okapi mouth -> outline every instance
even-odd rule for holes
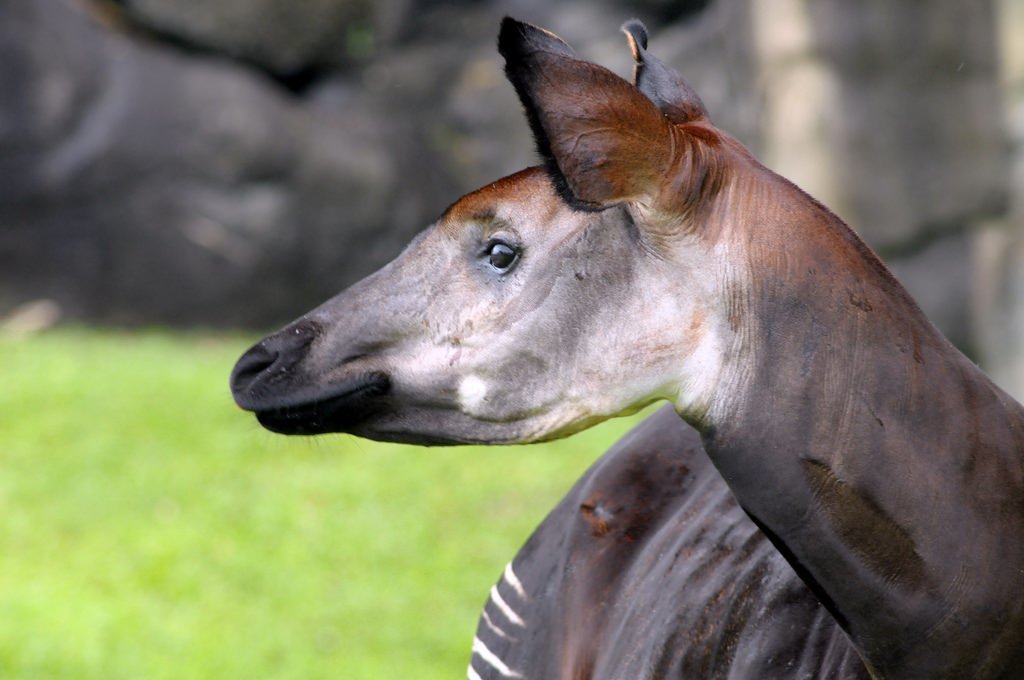
[[[390,391],[390,380],[386,373],[374,372],[357,377],[329,396],[309,401],[269,406],[256,405],[252,410],[260,424],[267,429],[280,434],[293,435],[311,435],[335,432],[348,432],[383,409],[384,403],[381,398]]]

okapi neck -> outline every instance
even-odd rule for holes
[[[703,427],[705,448],[747,512],[758,522],[851,636],[869,665],[881,675],[948,677],[955,658],[966,671],[985,664],[1000,668],[1014,652],[1004,629],[975,622],[1012,621],[1016,643],[1024,636],[1024,571],[1024,411],[943,338],[869,250],[826,209],[812,206],[810,212],[768,216],[774,239],[788,241],[786,249],[769,242],[761,252],[774,252],[772,261],[751,262],[759,275],[751,286],[747,382],[731,417]],[[786,228],[809,218],[821,223],[790,234]]]

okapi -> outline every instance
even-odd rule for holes
[[[664,399],[675,411],[656,413],[594,466],[531,538],[493,589],[473,644],[469,678],[844,677],[958,678],[1024,677],[1024,410],[946,341],[868,247],[831,211],[756,161],[742,145],[711,123],[701,101],[679,75],[647,52],[645,30],[635,21],[624,26],[636,63],[634,84],[580,58],[553,33],[507,18],[498,37],[508,76],[522,102],[545,165],[504,178],[460,199],[388,265],[250,349],[233,369],[232,387],[236,401],[273,432],[304,434],[346,432],[373,439],[429,444],[534,442],[560,437]]]

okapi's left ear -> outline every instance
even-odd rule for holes
[[[587,209],[602,209],[619,203],[656,198],[672,164],[672,125],[651,100],[630,83],[604,68],[579,59],[568,45],[556,36],[542,29],[507,17],[503,21],[499,37],[499,50],[506,61],[506,73],[524,106],[540,152],[556,180],[560,193],[573,205]]]

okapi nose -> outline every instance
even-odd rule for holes
[[[306,356],[308,348],[319,334],[320,328],[316,323],[304,319],[266,338],[252,347],[240,357],[231,373],[230,382],[231,391],[237,404],[246,410],[257,410],[260,405],[261,397],[269,386],[284,379],[291,374],[291,369]]]

